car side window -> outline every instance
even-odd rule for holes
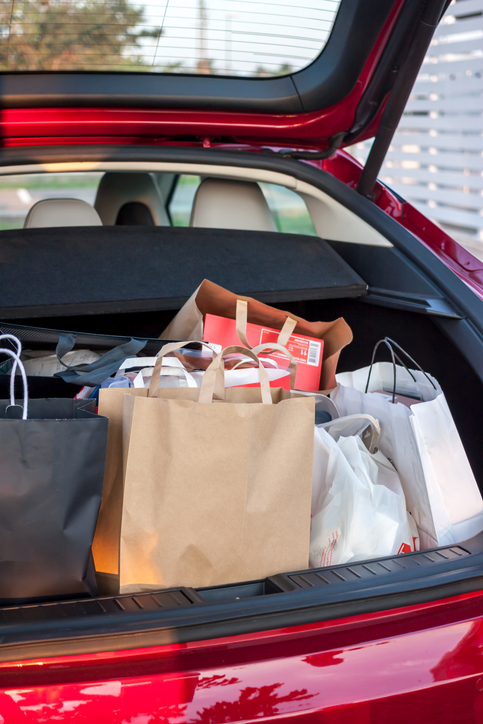
[[[87,173],[71,172],[71,173],[8,175],[0,177],[0,230],[22,228],[28,212],[35,202],[45,199],[68,197],[83,200],[93,205],[100,180],[103,174],[97,172]]]
[[[298,194],[284,187],[274,184],[260,182],[259,184],[275,221],[278,231],[286,233],[295,233],[311,235],[317,235],[316,231],[304,201]],[[182,174],[179,178],[169,205],[169,210],[173,225],[178,226],[189,226],[191,211],[196,191],[202,180],[200,176]]]
[[[286,233],[293,233],[311,235],[317,235],[315,228],[304,201],[298,194],[285,187],[274,184],[259,182],[260,189],[261,188],[276,224],[278,231]]]
[[[185,227],[189,226],[191,211],[196,191],[201,182],[201,176],[183,174],[179,176],[176,186],[169,203],[169,211],[173,226],[180,226]]]

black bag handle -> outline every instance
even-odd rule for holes
[[[395,403],[396,389],[396,361],[405,368],[408,373],[416,383],[415,377],[402,360],[399,355],[395,352],[394,347],[398,350],[423,374],[436,391],[436,387],[434,383],[428,375],[422,368],[401,346],[389,337],[385,337],[384,339],[378,341],[374,348],[367,380],[365,389],[365,393],[367,393],[375,357],[378,349],[381,344],[385,344],[389,350],[391,355],[393,367],[393,380],[392,403]]]

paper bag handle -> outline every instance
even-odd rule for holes
[[[246,300],[237,299],[236,310],[236,329],[238,337],[243,345],[252,350],[252,346],[248,343],[247,336],[248,310],[248,304]],[[285,347],[297,324],[297,321],[289,316],[288,315],[280,332],[277,340],[277,344]]]
[[[276,343],[265,343],[253,348],[252,351],[257,355],[274,351],[279,351],[286,355],[289,359],[290,383],[291,389],[295,389],[295,381],[297,366],[297,362],[291,353],[283,345]]]
[[[158,392],[162,367],[162,359],[168,354],[183,348],[190,344],[201,344],[212,352],[214,358],[215,354],[213,348],[207,343],[196,341],[182,341],[184,342],[171,343],[164,345],[158,354],[151,378],[148,394],[149,397],[158,397]]]
[[[239,353],[249,357],[258,362],[259,368],[261,396],[263,404],[272,404],[272,399],[268,375],[261,361],[253,351],[241,346],[231,346],[224,349],[213,361],[207,369],[203,377],[200,391],[199,402],[205,404],[212,403],[215,395],[215,391],[218,391],[218,397],[223,400],[225,393],[224,374],[224,356],[235,353]]]

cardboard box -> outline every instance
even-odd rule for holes
[[[290,337],[286,347],[293,356],[297,362],[295,389],[310,391],[317,391],[320,387],[320,379],[324,344],[322,340],[294,333]],[[236,320],[209,314],[205,314],[204,322],[203,341],[218,345],[224,348],[233,345],[241,345],[236,330]],[[247,323],[247,340],[252,347],[268,343],[276,343],[279,335],[279,330],[254,324]],[[289,358],[279,351],[271,354],[263,354],[259,357],[273,359],[281,369],[289,366]]]

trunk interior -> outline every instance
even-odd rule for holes
[[[406,605],[482,588],[483,534],[461,544],[372,561],[276,575],[267,579],[198,590],[184,588],[134,595],[103,595],[95,599],[38,602],[0,607],[0,660],[27,659],[34,656],[101,651],[160,644],[176,639],[180,642],[316,621]],[[311,321],[329,321],[343,316],[354,332],[353,342],[342,351],[337,371],[344,372],[369,365],[376,342],[389,335],[438,381],[444,391],[479,486],[483,492],[483,447],[480,442],[483,419],[483,373],[477,374],[483,351],[483,335],[460,309],[458,297],[451,297],[395,246],[367,246],[345,242],[317,241],[328,266],[314,270],[320,284],[308,282],[306,290],[293,280],[294,274],[309,279],[314,269],[312,246],[305,257],[300,252],[303,236],[276,234],[277,248],[286,243],[286,260],[269,282],[259,271],[259,235],[243,232],[247,247],[244,265],[231,263],[231,245],[225,244],[226,261],[213,281],[239,293],[252,296]],[[100,230],[106,237],[105,256],[99,231],[94,229],[91,243],[83,230],[78,232],[80,247],[96,242],[98,266],[92,270],[89,252],[83,258],[81,289],[72,291],[63,263],[55,262],[49,295],[41,299],[37,309],[23,301],[26,293],[35,296],[35,277],[26,282],[8,272],[1,304],[0,319],[7,324],[100,334],[157,338],[189,295],[203,279],[211,277],[209,245],[220,241],[204,238],[193,228],[183,233],[196,242],[191,260],[179,255],[179,247],[169,244],[169,234],[164,229],[165,277],[159,276],[159,269],[147,266],[152,236],[144,249],[140,235],[140,256],[129,271],[135,278],[138,268],[146,275],[145,287],[156,283],[161,291],[156,302],[134,297],[127,278],[117,279],[111,272],[109,229]],[[14,250],[15,263],[27,269],[30,255],[50,252],[35,229],[29,232],[2,232],[1,246]],[[32,396],[73,396],[72,386],[57,379],[46,379],[32,390]],[[0,376],[1,398],[8,397],[8,376]],[[98,298],[99,283],[105,279],[106,305]],[[79,263],[64,254],[66,264]],[[62,310],[58,300],[66,298],[66,307]],[[264,234],[268,244],[273,234]],[[75,245],[75,232],[69,242]]]
[[[33,603],[0,608],[0,622],[4,643],[0,656],[6,659],[117,648],[162,643],[168,640],[167,628],[176,627],[179,641],[206,637],[207,625],[215,636],[270,625],[270,621],[255,623],[258,613],[274,620],[294,623],[348,615],[355,612],[408,604],[413,600],[431,599],[451,592],[455,574],[458,579],[458,592],[475,589],[483,585],[478,564],[483,545],[483,536],[466,544],[358,564],[275,576],[263,580],[207,589],[179,589],[150,594],[108,596],[109,580],[99,579],[105,594],[96,599]],[[483,449],[479,441],[483,406],[483,385],[472,368],[440,327],[441,320],[429,315],[378,306],[358,299],[286,302],[277,306],[310,320],[331,319],[343,316],[355,332],[353,343],[342,352],[338,369],[343,372],[369,363],[375,342],[389,334],[439,381],[445,392],[477,480],[483,481]],[[173,316],[173,311],[14,320],[22,324],[103,334],[157,336]],[[38,395],[72,395],[71,386],[57,380],[47,380]],[[135,633],[135,638],[124,642],[127,630]]]
[[[311,321],[335,319],[343,316],[354,332],[353,342],[342,350],[338,368],[339,372],[349,371],[370,364],[375,342],[389,335],[414,357],[419,364],[439,381],[445,394],[476,478],[483,493],[483,447],[481,443],[481,430],[483,426],[483,383],[464,357],[445,332],[448,322],[440,317],[385,307],[369,303],[363,297],[359,299],[333,299],[275,303],[273,305]],[[100,334],[156,338],[174,316],[175,311],[164,311],[86,316],[16,319],[15,324]],[[71,387],[57,380],[52,380],[50,389],[46,387],[41,394],[71,394]],[[387,359],[381,350],[380,361]]]

